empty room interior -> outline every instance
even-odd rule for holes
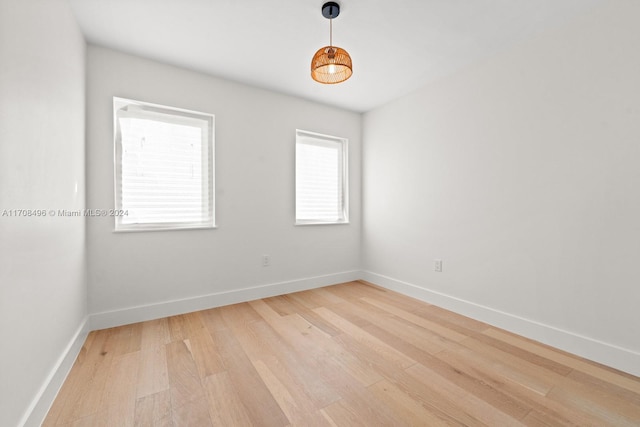
[[[383,1],[247,0],[0,0],[0,426],[271,426],[434,425],[639,426],[640,419],[640,2],[635,0],[415,0]]]

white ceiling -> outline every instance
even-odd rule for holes
[[[427,83],[451,73],[473,62],[494,54],[563,22],[606,0],[341,0],[341,15],[333,21],[334,44],[347,50],[353,58],[354,73],[350,80],[338,85],[321,85],[310,78],[310,59],[318,48],[329,44],[329,22],[321,14],[322,0],[70,0],[74,12],[88,42],[224,78],[361,112],[383,104]]]

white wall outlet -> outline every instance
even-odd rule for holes
[[[268,255],[262,255],[262,266],[265,267],[270,266],[270,256]]]
[[[442,260],[440,259],[435,259],[434,262],[434,271],[437,272],[442,272]]]

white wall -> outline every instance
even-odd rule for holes
[[[640,2],[614,1],[563,27],[366,114],[363,127],[363,213],[364,267],[370,280],[419,296],[640,375],[640,267],[640,26]],[[442,258],[444,272],[434,273],[433,259]]]
[[[357,114],[238,84],[90,45],[88,52],[88,86],[87,205],[94,209],[108,209],[114,206],[113,137],[112,97],[117,96],[215,114],[216,127],[216,203],[217,230],[205,230],[114,233],[113,217],[88,220],[89,310],[96,315],[93,327],[101,327],[208,306],[311,286],[332,283],[336,280],[353,278],[360,265],[360,141],[361,117]],[[351,224],[294,227],[294,145],[296,128],[349,138],[350,156]],[[261,254],[271,255],[271,267],[261,267]],[[237,290],[272,284],[278,285],[242,293]],[[175,302],[186,298],[194,298],[188,302]]]
[[[20,209],[82,209],[84,204],[84,128],[85,44],[65,0],[0,0],[0,344],[0,426],[16,426],[31,414],[30,424],[37,424],[64,373],[55,384],[50,383],[79,332],[86,313],[84,219],[76,218],[6,216],[5,210]],[[35,405],[42,395],[44,406]]]

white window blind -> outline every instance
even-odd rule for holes
[[[213,164],[214,115],[177,109],[118,98],[114,99],[116,186],[116,209],[123,212],[123,216],[116,216],[116,230],[142,230],[214,227]]]
[[[313,224],[344,223],[348,222],[347,165],[347,143],[346,139],[297,130],[296,135],[296,224]]]

